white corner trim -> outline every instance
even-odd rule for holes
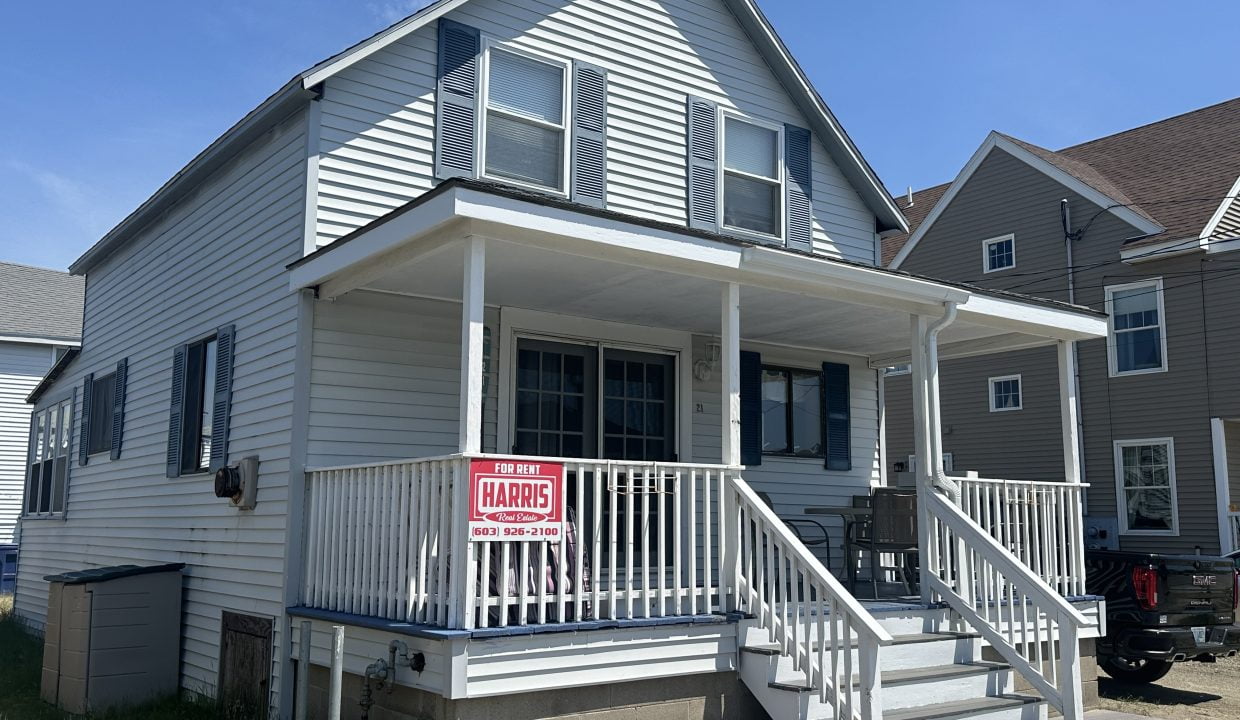
[[[982,269],[984,274],[1004,271],[1016,268],[1016,252],[1015,237],[1014,233],[1007,233],[1007,234],[982,240]],[[1012,264],[997,268],[991,268],[989,264],[989,249],[993,245],[1009,241],[1011,242],[1012,250]]]
[[[889,267],[897,270],[904,261],[992,151],[997,148],[1006,152],[1112,214],[1146,234],[1160,233],[1165,229],[1127,207],[1111,207],[1119,204],[1117,200],[1108,196],[1057,167],[1051,163],[992,131],[955,178],[951,185],[893,260]]]
[[[1167,322],[1164,304],[1164,295],[1162,277],[1156,277],[1143,280],[1120,284],[1105,286],[1104,291],[1104,305],[1107,317],[1107,341],[1108,373],[1110,378],[1124,377],[1166,372],[1169,367],[1169,359],[1167,353]],[[1157,302],[1159,335],[1161,347],[1161,367],[1122,372],[1118,370],[1116,350],[1116,331],[1115,327],[1112,297],[1115,291],[1132,289],[1151,286]]]
[[[1010,375],[998,376],[988,378],[988,384],[989,404],[990,412],[1001,412],[1018,411],[1023,409],[1023,394],[1024,388],[1021,374],[1014,374]],[[999,382],[1011,380],[1017,381],[1017,405],[1010,407],[997,407],[995,401],[995,384]]]
[[[1226,428],[1222,419],[1216,417],[1210,419],[1213,457],[1213,473],[1215,484],[1218,531],[1221,555],[1236,549],[1233,544],[1230,522],[1230,495],[1228,457],[1226,445]]]
[[[1113,456],[1116,490],[1116,499],[1121,535],[1146,536],[1179,536],[1179,513],[1174,446],[1174,437],[1160,437],[1156,438],[1125,439],[1113,441]],[[1126,494],[1123,479],[1122,449],[1125,447],[1161,444],[1167,446],[1168,460],[1168,476],[1170,492],[1170,501],[1172,530],[1135,530],[1128,528],[1128,518]]]

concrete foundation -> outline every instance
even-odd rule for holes
[[[726,672],[633,682],[620,682],[588,687],[460,700],[448,700],[436,694],[405,687],[397,687],[389,694],[383,691],[372,693],[376,704],[370,709],[369,720],[608,720],[765,720],[769,717],[734,672]],[[310,666],[310,719],[327,718],[329,672],[326,667]],[[344,674],[341,720],[361,720],[363,711],[358,704],[362,689],[361,676]]]

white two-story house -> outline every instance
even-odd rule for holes
[[[69,464],[64,500],[26,518],[17,610],[36,627],[45,621],[46,574],[108,564],[185,562],[180,675],[183,689],[254,703],[283,718],[332,704],[333,625],[343,626],[344,716],[357,718],[377,703],[392,717],[576,717],[608,709],[617,718],[660,712],[696,717],[1039,717],[1049,704],[1078,719],[1082,704],[1079,640],[1097,633],[1098,602],[1083,596],[1079,477],[1070,452],[1065,477],[1026,488],[1047,501],[1016,511],[1006,487],[941,474],[937,360],[1042,345],[1056,347],[1071,377],[1069,342],[1106,335],[1103,315],[1065,304],[944,283],[878,268],[879,236],[908,229],[899,210],[752,0],[443,0],[295,77],[202,153],[71,267],[89,278],[82,354],[37,393],[35,409],[69,413],[69,443],[34,450]],[[878,372],[893,364],[912,363],[922,476],[918,478],[919,590],[902,603],[862,603],[843,584],[842,524],[805,509],[843,506],[885,482]],[[487,471],[545,480],[516,501],[548,504],[544,539],[513,539],[513,525],[474,524]],[[808,548],[783,520],[822,519],[828,539]],[[1063,432],[1075,434],[1074,401],[1065,399]],[[1003,661],[979,662],[985,644]],[[1016,675],[1031,691],[1012,695]]]

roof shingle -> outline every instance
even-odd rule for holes
[[[64,272],[0,261],[0,335],[7,336],[77,341],[81,339],[85,282],[84,278],[70,275]]]

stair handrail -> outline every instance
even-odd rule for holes
[[[883,714],[880,648],[893,642],[892,636],[831,573],[737,473],[731,473],[726,511],[732,528],[729,557],[736,609],[749,613],[768,635],[768,640],[778,646],[779,654],[791,660],[792,669],[804,677],[805,686],[834,709],[833,717],[850,720],[881,720]],[[857,669],[854,673],[852,637],[856,636]]]
[[[1068,720],[1079,720],[1083,715],[1080,681],[1079,630],[1098,626],[1097,622],[1086,617],[948,498],[936,492],[925,493],[930,518],[951,531],[952,538],[933,528],[932,547],[922,555],[928,555],[930,587],[976,631]],[[1042,615],[1046,620],[1046,658],[1042,648]],[[1029,639],[1029,604],[1033,606],[1033,641]],[[1060,657],[1052,656],[1057,639]],[[1005,588],[999,593],[994,592],[1002,583]],[[1003,614],[1007,608],[1006,633]],[[1017,596],[1020,609],[1017,617]]]

